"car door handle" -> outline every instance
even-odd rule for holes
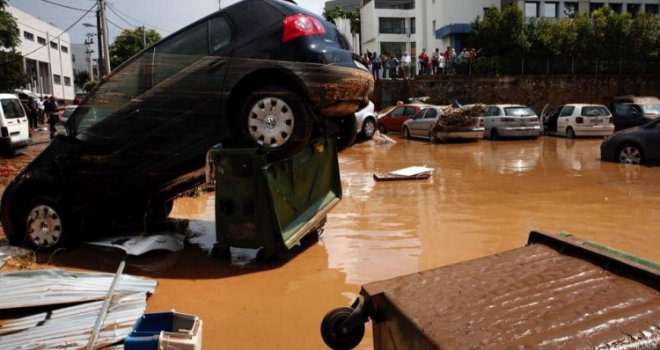
[[[140,109],[136,109],[127,115],[125,119],[128,120],[132,120],[136,118],[140,113],[141,111]]]
[[[210,64],[209,67],[208,72],[214,72],[220,69],[226,62],[225,60],[220,60]]]

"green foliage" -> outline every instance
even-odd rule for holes
[[[23,87],[28,82],[28,77],[23,68],[23,58],[21,54],[14,51],[4,52],[6,51],[0,51],[0,78],[0,92],[9,91],[13,91],[14,89]]]
[[[82,71],[74,70],[74,82],[75,86],[81,89],[83,89],[85,84],[89,81],[90,81],[90,77],[89,72],[85,71]]]
[[[82,88],[83,88],[84,91],[88,92],[90,91],[97,86],[99,82],[94,80],[90,80],[85,83]]]
[[[510,57],[523,56],[552,59],[557,57],[583,59],[616,60],[620,59],[649,60],[659,59],[660,53],[660,15],[640,14],[633,18],[628,14],[618,14],[606,5],[588,15],[577,13],[570,17],[557,20],[541,19],[531,19],[526,21],[521,10],[515,4],[507,6],[500,12],[495,6],[489,9],[483,19],[477,18],[472,24],[472,31],[467,41],[469,46],[480,48],[486,56]]]
[[[10,49],[14,48],[20,44],[19,33],[18,27],[15,19],[10,13],[5,10],[7,5],[6,0],[0,0],[0,47],[10,48]]]
[[[154,30],[147,30],[144,32],[144,27],[140,27],[133,30],[124,30],[120,35],[116,37],[114,42],[109,46],[111,66],[114,69],[127,60],[145,48],[143,41],[143,32],[146,36],[146,47],[160,41],[161,37],[159,33]]]
[[[334,23],[334,19],[339,18],[345,18],[350,20],[351,24],[351,29],[353,33],[360,33],[360,13],[358,9],[350,10],[344,10],[339,7],[331,7],[329,8],[325,8],[322,15],[327,20]]]

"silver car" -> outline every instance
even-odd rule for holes
[[[364,138],[368,140],[372,138],[375,133],[376,129],[376,115],[374,106],[373,102],[369,101],[369,104],[364,108],[356,112],[355,111],[355,115],[357,126],[358,134]]]
[[[484,126],[484,137],[494,139],[502,137],[528,137],[535,138],[540,135],[541,129],[539,119],[535,112],[531,108],[521,105],[499,104],[485,107]]]
[[[433,130],[434,126],[438,123],[438,120],[444,116],[443,106],[429,106],[421,110],[403,124],[403,138],[420,138],[429,140],[432,143],[437,143],[438,141],[455,140],[477,140],[482,138],[483,134],[483,130],[481,118],[475,118],[474,125],[468,126],[446,131],[441,131]]]

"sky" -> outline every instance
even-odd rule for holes
[[[218,10],[220,5],[226,7],[240,0],[186,0],[106,0],[107,18],[112,23],[108,23],[111,44],[115,37],[120,34],[123,29],[130,29],[140,26],[146,26],[147,30],[152,29],[157,31],[164,37],[192,22]],[[95,32],[96,28],[83,27],[82,23],[96,24],[95,10],[86,15],[84,11],[80,11],[75,9],[89,10],[95,4],[97,0],[9,0],[8,4],[58,27],[64,30],[83,17],[80,21],[69,30],[72,43],[83,44],[87,32]],[[299,6],[319,14],[323,11],[325,0],[296,0]],[[74,8],[74,10],[53,4],[54,3]]]

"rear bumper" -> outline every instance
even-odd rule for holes
[[[483,129],[471,129],[469,130],[447,131],[436,132],[436,137],[443,139],[460,140],[477,140],[483,138]]]
[[[306,74],[304,80],[307,87],[309,97],[320,115],[328,118],[345,116],[353,113],[365,107],[369,102],[369,98],[373,92],[373,78],[371,74],[363,69],[333,65],[325,65]]]
[[[29,144],[29,139],[14,141],[12,141],[10,137],[0,137],[0,151],[5,152],[14,150],[27,147]]]
[[[574,129],[576,136],[606,136],[612,134],[614,131],[614,125],[605,125],[607,126],[593,127],[577,127]]]
[[[514,127],[497,129],[501,137],[538,137],[540,134],[540,126],[533,126],[531,127]]]

